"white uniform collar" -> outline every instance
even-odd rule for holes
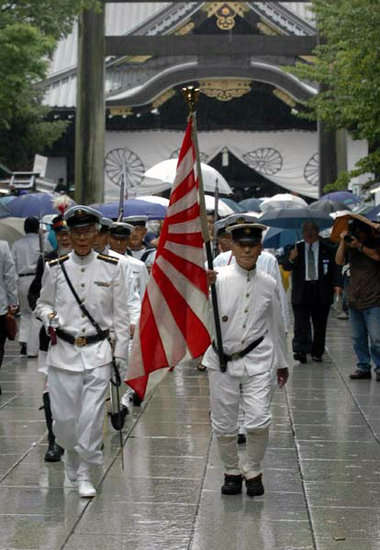
[[[75,263],[79,265],[86,265],[88,264],[96,257],[97,253],[92,250],[91,250],[89,254],[85,256],[80,256],[74,252],[73,250],[71,254],[71,258],[74,262]]]
[[[236,270],[240,273],[245,276],[250,275],[254,275],[256,272],[256,264],[251,270],[247,270],[243,268],[236,262],[232,265],[234,265]]]

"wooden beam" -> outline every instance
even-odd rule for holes
[[[157,36],[138,36],[129,35],[125,36],[106,36],[106,56],[143,55],[170,56],[171,55],[182,56],[186,55],[193,56],[227,55],[253,55],[257,56],[270,55],[294,56],[311,54],[317,43],[316,36],[280,36],[244,35],[231,35],[227,36],[215,35],[177,36],[173,35]]]

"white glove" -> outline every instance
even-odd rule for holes
[[[47,319],[44,324],[47,331],[49,327],[51,327],[55,329],[59,327],[60,325],[60,321],[58,316],[57,313],[53,312],[49,314],[48,313]]]

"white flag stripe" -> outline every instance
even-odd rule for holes
[[[153,313],[165,353],[168,360],[168,366],[175,366],[181,359],[186,352],[187,347],[186,342],[181,331],[178,327],[166,301],[161,291],[154,278],[155,277],[151,277],[149,286],[147,291],[152,304],[154,299]]]
[[[172,188],[174,189],[186,179],[194,168],[194,162],[192,150],[190,147],[187,152],[181,161],[181,162],[177,167],[176,175],[173,184]]]
[[[136,327],[134,336],[133,341],[133,353],[134,363],[133,374],[133,378],[137,378],[145,375],[145,371],[144,364],[142,357],[141,345],[140,334],[140,323],[138,323]],[[128,378],[131,378],[130,372],[128,368]]]
[[[201,233],[201,226],[200,221],[198,216],[196,219],[189,221],[170,225],[168,233],[170,234],[185,233]]]
[[[168,207],[167,212],[167,216],[169,217],[179,213],[189,208],[198,202],[198,190],[194,187],[190,192],[186,194],[180,199],[176,202]]]
[[[203,248],[199,248],[190,246],[185,246],[180,244],[167,241],[165,244],[164,248],[168,249],[171,252],[183,259],[189,261],[203,269],[205,269],[205,262],[206,260]]]
[[[201,320],[208,319],[204,312],[208,310],[208,301],[204,293],[195,286],[181,273],[171,264],[161,256],[159,256],[156,261],[159,266],[171,282],[175,282],[175,288],[187,303],[197,317]]]

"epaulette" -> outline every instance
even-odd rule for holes
[[[117,265],[119,261],[119,259],[115,257],[103,254],[98,254],[97,258],[104,261]]]
[[[64,262],[65,261],[69,259],[69,255],[67,254],[65,255],[60,257],[53,260],[48,261],[48,265],[51,266],[57,265]]]

